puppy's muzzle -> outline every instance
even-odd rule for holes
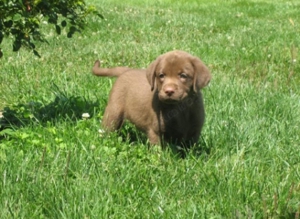
[[[159,93],[159,98],[161,102],[172,104],[180,102],[182,98],[182,96],[179,91],[178,88],[178,86],[174,84],[167,84],[163,86],[161,91]]]

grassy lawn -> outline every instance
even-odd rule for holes
[[[0,118],[0,218],[168,218],[300,218],[300,55],[300,2],[295,0],[199,0],[187,1],[164,0],[148,1],[136,0],[122,1],[118,0],[104,1],[87,0],[96,6],[106,19],[90,16],[85,31],[69,39],[65,35],[57,36],[53,27],[44,26],[48,44],[42,44],[37,48],[43,58],[38,58],[23,49],[16,53],[11,52],[11,42],[7,38],[1,46],[5,56],[0,60],[0,110],[5,118]],[[199,145],[191,150],[185,159],[181,159],[169,150],[161,151],[159,147],[148,148],[145,137],[128,123],[122,130],[122,134],[99,134],[100,123],[114,79],[93,77],[91,71],[94,61],[100,57],[104,66],[126,65],[131,67],[144,68],[159,55],[172,49],[181,49],[200,57],[211,70],[213,77],[210,85],[203,90],[207,117]],[[90,113],[90,119],[82,119],[82,113]]]

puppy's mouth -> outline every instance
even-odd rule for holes
[[[182,102],[182,97],[177,97],[169,96],[161,95],[160,97],[159,95],[159,100],[164,103],[169,104],[177,104],[181,102]]]
[[[181,101],[169,98],[165,99],[161,99],[161,102],[168,104],[171,104],[169,105],[173,104],[177,104]]]
[[[188,93],[182,92],[180,92],[168,93],[164,91],[165,92],[160,91],[159,93],[158,91],[158,97],[161,102],[168,104],[177,104],[181,102],[186,98],[187,94]]]

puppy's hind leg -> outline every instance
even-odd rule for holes
[[[120,129],[123,123],[124,118],[123,117],[123,111],[115,106],[109,105],[106,107],[105,112],[103,117],[102,126],[106,132],[111,132]]]

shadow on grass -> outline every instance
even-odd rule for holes
[[[54,90],[55,97],[52,102],[45,103],[39,102],[19,103],[9,107],[5,107],[2,113],[3,116],[0,120],[0,140],[6,136],[6,130],[15,129],[33,124],[46,124],[50,122],[54,124],[62,120],[70,122],[75,122],[82,118],[82,113],[89,113],[90,117],[94,116],[100,106],[99,101],[92,102],[80,96],[75,96],[69,95],[65,92],[61,91],[56,85]],[[197,144],[189,149],[179,147],[174,144],[170,145],[169,143],[165,148],[169,148],[174,155],[178,157],[183,158],[188,155],[199,156],[204,153],[209,155],[210,149],[210,144],[206,142],[202,137]],[[118,134],[126,142],[133,144],[139,142],[147,143],[148,141],[147,136],[143,133],[137,130],[133,124],[126,122]]]
[[[199,157],[201,156],[210,154],[211,149],[212,147],[212,143],[207,141],[201,136],[197,144],[186,147],[178,146],[181,144],[175,144],[165,143],[163,147],[162,147],[164,151],[168,150],[176,157],[180,159],[182,158],[186,158],[188,156]],[[149,148],[151,146],[145,133],[138,131],[136,127],[130,123],[126,122],[118,134],[124,141],[124,142],[128,142],[129,144],[133,144],[141,142],[142,143],[147,143]]]
[[[2,111],[2,118],[0,118],[0,131],[7,129],[13,128],[14,129],[26,126],[33,123],[44,124],[51,122],[55,123],[62,119],[67,119],[71,122],[74,122],[82,118],[82,113],[89,113],[90,117],[94,115],[96,110],[95,109],[99,107],[99,101],[92,102],[80,96],[72,96],[60,91],[56,91],[54,100],[52,102],[48,103],[37,102],[21,103],[16,104],[10,107],[5,107]],[[1,139],[1,132],[0,137]]]
[[[173,145],[168,145],[171,149],[172,153],[176,156],[180,158],[185,158],[191,156],[196,158],[201,156],[210,154],[211,148],[212,146],[204,140],[205,139],[201,136],[197,144],[193,145],[189,145],[188,147],[184,147],[172,144]]]

